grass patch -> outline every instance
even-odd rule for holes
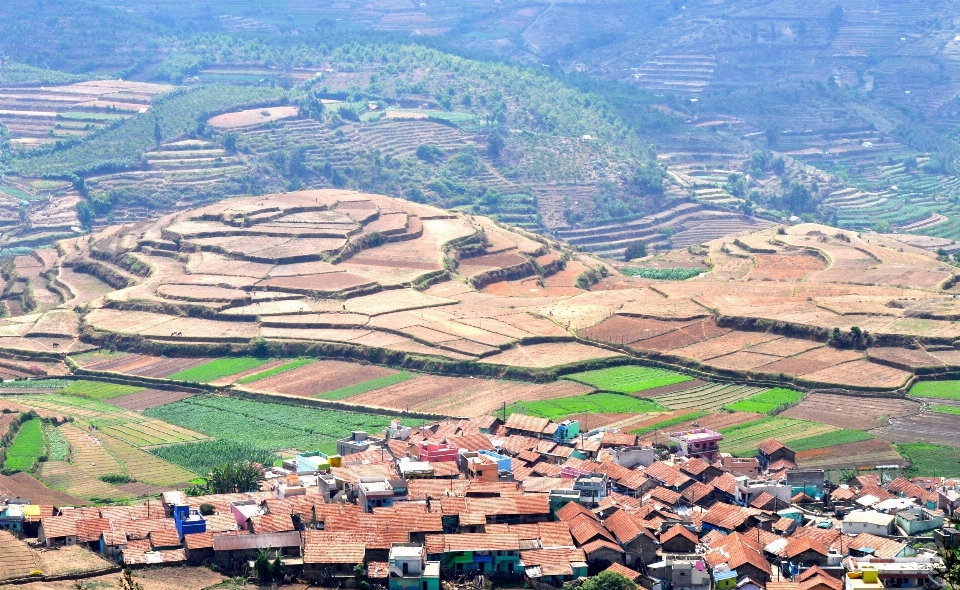
[[[169,462],[201,475],[207,474],[215,468],[227,463],[249,461],[268,466],[274,465],[278,461],[278,456],[271,452],[250,444],[226,440],[208,440],[194,443],[186,443],[163,446],[149,451],[155,455]]]
[[[135,386],[93,381],[81,380],[71,382],[68,386],[61,390],[60,394],[87,398],[95,400],[105,400],[145,390],[144,388]]]
[[[220,378],[250,370],[269,362],[269,359],[250,357],[230,357],[217,359],[171,375],[167,378],[176,380],[205,383],[216,380]]]
[[[5,469],[24,471],[30,470],[40,457],[44,455],[45,445],[42,421],[38,418],[33,418],[23,423],[12,444],[7,450],[4,465]]]
[[[632,434],[643,435],[659,429],[665,429],[680,423],[698,419],[711,413],[707,411],[694,411],[643,427],[629,432]]]
[[[628,267],[620,269],[623,274],[629,276],[635,276],[648,279],[683,281],[697,276],[707,271],[697,268],[645,268]]]
[[[911,477],[923,476],[928,477],[960,477],[960,455],[955,448],[919,442],[906,444],[894,444],[895,450],[909,460],[910,466],[907,470],[907,475]]]
[[[739,412],[759,413],[771,415],[779,412],[789,406],[797,403],[804,397],[804,393],[784,388],[776,388],[761,393],[743,400],[724,406],[724,410]]]
[[[960,415],[960,406],[944,405],[936,405],[931,407],[931,411],[936,413],[956,415]]]
[[[517,402],[507,407],[507,414],[517,413],[548,418],[552,420],[588,411],[595,413],[639,413],[662,412],[667,410],[655,402],[636,398],[629,395],[617,393],[595,393],[580,396],[533,401]]]
[[[563,378],[593,386],[599,390],[620,393],[634,393],[663,386],[690,381],[692,377],[670,371],[654,368],[632,365],[589,371],[564,376]]]
[[[943,381],[922,381],[915,384],[909,391],[909,396],[956,400],[960,401],[960,381],[956,380],[945,380]]]
[[[240,379],[235,382],[238,384],[248,383],[259,380],[306,365],[314,361],[316,359],[297,359],[290,362]]]
[[[857,430],[844,429],[817,436],[792,440],[786,445],[797,452],[835,446],[867,440],[875,438],[865,432]]]
[[[405,371],[399,373],[382,377],[357,384],[341,388],[315,396],[315,398],[335,401],[344,399],[377,389],[412,379],[414,375]]]

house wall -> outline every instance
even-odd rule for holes
[[[614,563],[622,563],[624,555],[611,549],[601,548],[586,556],[589,568],[590,575],[595,575],[604,570]]]
[[[687,539],[681,536],[676,536],[661,544],[661,548],[664,553],[692,553],[695,551],[696,545]]]
[[[658,548],[658,543],[643,534],[636,539],[629,543],[623,546],[626,553],[625,557],[626,565],[633,566],[638,563],[642,563],[646,565],[659,561],[659,557],[655,554]]]

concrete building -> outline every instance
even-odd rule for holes
[[[437,561],[457,575],[473,572],[486,573],[500,572],[511,573],[519,571],[520,565],[520,542],[517,534],[454,534],[450,535],[427,535],[425,545],[428,560]]]
[[[593,474],[583,474],[576,477],[573,485],[573,489],[580,492],[580,497],[579,502],[587,504],[597,504],[607,496],[608,478],[604,473],[595,473]]]
[[[404,543],[394,543],[390,550],[388,563],[389,583],[389,590],[440,590],[440,563],[436,561],[426,561],[422,544]]]
[[[917,556],[902,558],[848,558],[843,561],[844,568],[850,573],[854,574],[869,571],[875,571],[879,581],[885,588],[921,588],[934,585],[935,571],[942,563],[939,557],[935,556],[923,557]]]
[[[22,533],[24,521],[24,504],[8,503],[0,507],[0,530],[10,531],[16,533]]]
[[[557,424],[557,428],[553,436],[553,440],[558,444],[564,444],[573,440],[580,435],[580,425],[578,420],[564,420]]]
[[[679,447],[677,455],[685,457],[696,457],[709,462],[713,462],[718,458],[719,444],[723,439],[723,435],[718,432],[703,428],[692,429],[692,430],[669,433],[670,440],[676,443]]]
[[[357,485],[358,493],[358,501],[364,512],[372,512],[374,508],[389,507],[393,506],[394,493],[394,489],[389,480],[385,477],[360,477]]]
[[[749,505],[759,496],[764,493],[768,494],[777,500],[777,508],[785,508],[790,506],[792,495],[792,488],[778,481],[772,481],[761,479],[750,479],[744,476],[736,477],[737,484],[736,495],[736,501],[744,505]]]
[[[418,442],[419,457],[420,461],[431,462],[435,462],[458,461],[459,455],[459,450],[456,446],[445,443],[436,443]]]
[[[885,587],[880,580],[877,569],[873,565],[864,564],[863,566],[857,567],[855,571],[849,571],[844,578],[844,590],[881,590]]]
[[[188,535],[206,532],[206,521],[197,509],[192,509],[186,505],[174,506],[172,513],[177,531],[181,539]]]
[[[661,561],[648,565],[648,574],[659,582],[660,590],[711,590],[711,577],[706,566],[701,559],[681,559],[666,557]]]
[[[857,535],[861,533],[868,533],[879,536],[888,536],[893,534],[896,517],[891,514],[885,514],[874,511],[861,511],[857,510],[847,514],[841,524],[841,530],[844,534],[851,535]]]
[[[939,510],[930,510],[926,508],[916,507],[896,513],[896,525],[908,535],[915,535],[940,528],[943,526],[945,519],[943,512]]]
[[[250,517],[262,515],[264,512],[259,502],[251,499],[232,502],[230,504],[231,513],[234,517],[238,526],[242,530],[248,530],[248,522]]]
[[[375,447],[378,448],[385,440],[371,437],[369,434],[363,431],[353,431],[350,436],[337,441],[337,455],[344,456],[365,452]]]

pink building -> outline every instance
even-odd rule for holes
[[[420,456],[419,457],[420,461],[433,462],[442,462],[457,461],[459,449],[456,446],[444,443],[430,443],[422,442],[418,444]]]
[[[712,462],[717,459],[719,450],[719,442],[723,440],[723,435],[718,432],[703,428],[698,428],[691,430],[671,433],[669,434],[670,440],[678,444],[680,451],[677,455],[681,455],[688,457],[697,457],[707,461]]]

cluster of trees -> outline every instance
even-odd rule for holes
[[[257,463],[246,461],[236,462],[226,463],[211,470],[204,482],[198,484],[188,490],[188,495],[197,496],[211,494],[242,493],[259,490],[259,483],[263,476],[264,466]]]

